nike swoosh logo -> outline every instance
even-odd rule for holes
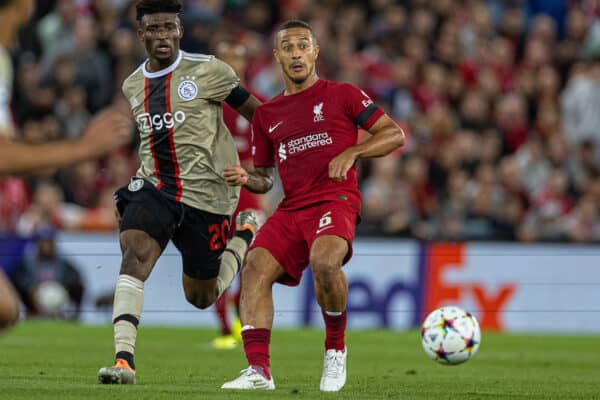
[[[322,232],[326,230],[335,227],[332,225],[325,227],[317,230],[316,233],[316,234],[320,234]]]
[[[269,132],[270,133],[271,133],[280,126],[283,122],[284,121],[280,121],[280,122],[273,126],[270,126],[268,130]]]

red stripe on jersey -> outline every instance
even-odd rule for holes
[[[171,157],[174,167],[175,177],[177,189],[176,201],[180,201],[182,194],[182,183],[180,177],[180,169],[177,160],[175,145],[174,140],[174,124],[173,127],[169,128],[169,140]],[[166,103],[166,110],[168,114],[171,114],[170,92],[171,84],[172,72],[167,75],[166,80],[166,97],[165,95]]]
[[[158,160],[156,156],[155,144],[154,143],[152,123],[150,113],[150,107],[149,103],[150,95],[150,82],[149,78],[145,78],[144,88],[145,90],[145,100],[144,104],[146,113],[150,119],[149,124],[150,128],[150,132],[148,134],[152,156],[154,161],[154,169],[153,176],[158,176],[159,172],[159,167]],[[157,188],[159,189],[162,185],[162,181],[159,181]]]

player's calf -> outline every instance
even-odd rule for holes
[[[126,275],[120,275],[117,281],[115,291],[113,311],[113,318],[115,347],[116,353],[114,366],[100,369],[97,376],[100,383],[107,384],[131,384],[135,383],[135,373],[134,354],[137,332],[143,306],[143,300],[144,282],[132,276]]]
[[[226,248],[221,257],[220,269],[217,279],[216,297],[218,298],[231,284],[235,277],[239,272],[243,264],[247,249],[253,239],[258,227],[258,222],[253,212],[249,211],[241,211],[236,218],[236,229],[233,238],[229,240]]]

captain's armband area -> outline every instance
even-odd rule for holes
[[[225,102],[231,106],[232,108],[237,109],[246,102],[246,100],[250,97],[250,93],[240,84],[233,89],[225,100]]]
[[[377,105],[373,104],[371,104],[361,112],[355,120],[354,123],[359,126],[364,127],[366,122],[370,119],[371,116],[380,110],[380,109]]]

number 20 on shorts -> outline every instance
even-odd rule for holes
[[[216,223],[209,226],[208,231],[211,238],[210,239],[209,247],[211,251],[215,251],[221,249],[227,242],[227,236],[229,229],[229,219],[224,219],[220,225]]]

